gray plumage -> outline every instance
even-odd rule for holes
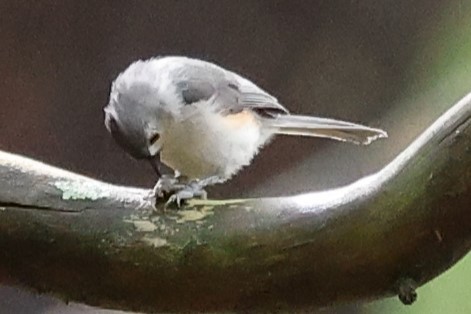
[[[244,166],[248,165],[259,150],[275,134],[321,137],[361,144],[369,144],[375,139],[388,136],[384,131],[349,122],[316,117],[293,115],[271,95],[250,81],[235,73],[208,62],[182,57],[163,57],[132,63],[113,83],[109,105],[105,108],[106,116],[105,123],[108,129],[120,145],[136,158],[149,158],[160,153],[163,162],[190,178],[199,179],[216,175],[225,181]]]

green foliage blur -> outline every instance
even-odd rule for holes
[[[422,45],[423,49],[417,52],[416,62],[410,66],[412,80],[411,85],[420,84],[416,87],[426,92],[419,96],[410,94],[406,96],[410,101],[415,101],[420,98],[420,103],[426,103],[423,109],[435,110],[446,109],[446,104],[451,104],[470,91],[471,87],[471,18],[471,1],[449,1],[443,9],[442,23],[431,28],[430,40]],[[471,257],[469,253],[465,258],[442,275],[418,289],[418,299],[413,305],[404,306],[396,297],[367,304],[358,309],[358,313],[429,314],[438,314],[445,313],[462,314],[471,313],[471,291],[470,287],[471,273]]]
[[[418,298],[416,302],[409,306],[405,306],[396,298],[378,301],[366,305],[358,312],[363,313],[380,313],[403,314],[440,314],[444,313],[461,314],[471,313],[471,293],[469,279],[471,279],[471,256],[469,255],[462,260],[444,274],[418,289]]]

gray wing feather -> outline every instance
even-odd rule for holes
[[[332,139],[366,145],[379,138],[385,138],[388,136],[386,132],[380,129],[373,128],[362,125],[344,121],[326,118],[295,115],[278,115],[277,117],[262,120],[265,126],[269,127],[274,129],[275,133],[279,134],[329,138]]]
[[[198,102],[202,100],[207,100],[211,98],[213,94],[217,91],[212,84],[208,81],[196,80],[186,80],[180,81],[177,84],[178,89],[181,93],[182,98],[185,104],[189,105],[190,104]]]
[[[187,65],[179,71],[178,75],[174,75],[177,89],[181,94],[182,100],[187,106],[214,97],[214,102],[224,114],[239,112],[245,109],[251,109],[261,114],[270,115],[289,112],[279,103],[276,98],[267,93],[249,81],[232,72],[230,72],[212,64],[203,63]]]

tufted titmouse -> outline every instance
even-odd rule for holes
[[[134,62],[116,78],[112,85],[109,103],[105,109],[105,125],[113,137],[129,154],[138,159],[149,159],[160,179],[154,190],[158,197],[166,193],[174,193],[169,199],[179,204],[180,200],[205,195],[204,186],[228,180],[243,167],[248,165],[261,148],[276,134],[321,137],[360,144],[368,144],[376,139],[388,136],[385,131],[356,124],[332,119],[297,115],[293,115],[272,96],[247,79],[235,73],[209,62],[184,57],[170,56]],[[173,177],[161,176],[159,168],[160,161],[182,175]]]

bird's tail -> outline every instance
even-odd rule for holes
[[[279,115],[273,118],[263,118],[263,124],[268,127],[273,129],[276,134],[292,135],[327,138],[358,144],[366,145],[379,138],[385,138],[388,136],[386,132],[380,129],[372,128],[358,124],[332,119],[316,117],[296,115]]]

